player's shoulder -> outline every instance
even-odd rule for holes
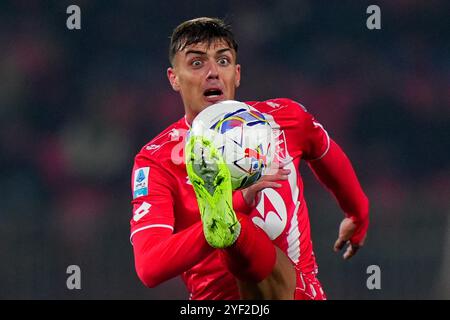
[[[146,144],[142,147],[136,156],[136,160],[137,158],[144,159],[155,160],[159,162],[163,161],[171,157],[172,152],[173,148],[183,142],[188,130],[188,127],[186,123],[184,117],[178,121],[172,124],[165,129],[159,134]]]
[[[300,114],[304,113],[308,113],[307,109],[299,102],[289,98],[275,98],[262,101],[247,101],[246,103],[261,112],[270,114],[273,113],[285,112],[292,113]]]

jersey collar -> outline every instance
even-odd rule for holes
[[[184,117],[184,121],[186,125],[190,130],[191,128],[191,126],[187,120],[186,114]]]

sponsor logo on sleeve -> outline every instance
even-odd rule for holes
[[[141,205],[134,213],[133,219],[136,223],[137,222],[143,217],[147,214],[149,213],[151,206],[152,205],[144,201]]]
[[[270,101],[269,100],[266,104],[271,107],[274,108],[279,108],[280,106],[280,104]]]
[[[148,167],[144,167],[135,170],[134,174],[133,195],[133,199],[135,199],[139,197],[148,195],[148,181],[150,168]]]

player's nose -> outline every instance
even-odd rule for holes
[[[219,77],[219,70],[217,65],[213,62],[211,62],[210,64],[209,62],[209,67],[207,75],[207,79],[218,79]]]

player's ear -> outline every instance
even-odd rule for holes
[[[167,70],[167,76],[170,83],[173,89],[173,90],[177,91],[181,90],[180,89],[178,82],[178,79],[175,71],[174,68],[170,67]]]
[[[236,88],[240,86],[240,78],[241,72],[240,74],[241,68],[242,67],[238,64],[237,63],[236,68],[235,73],[236,71],[235,80],[235,86]]]

